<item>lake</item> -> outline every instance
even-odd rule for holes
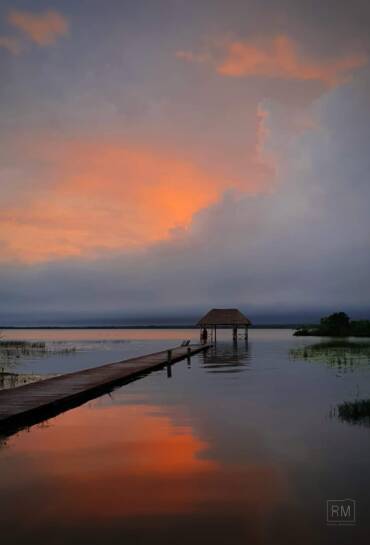
[[[219,332],[217,346],[210,351],[174,365],[171,378],[162,369],[41,424],[0,439],[0,521],[2,544],[14,545],[177,544],[245,545],[370,543],[370,418],[370,339],[339,341],[315,338],[295,338],[290,330],[251,329],[247,345],[242,338],[233,344],[230,331]],[[46,342],[49,349],[45,354],[26,354],[3,361],[2,366],[22,374],[52,375],[85,368],[171,347],[186,338],[199,339],[197,330],[16,330],[4,332],[8,339]],[[353,499],[356,503],[356,522],[352,525],[327,525],[327,500]]]

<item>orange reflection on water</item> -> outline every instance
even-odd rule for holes
[[[87,329],[67,329],[1,329],[7,340],[38,341],[91,341],[132,340],[143,340],[147,341],[154,340],[177,340],[190,339],[199,340],[199,329],[160,329],[156,328],[152,329],[148,328],[144,329]]]
[[[174,421],[181,422],[181,415],[174,406],[169,417],[159,406],[139,404],[107,406],[100,401],[63,414],[46,426],[31,429],[30,433],[23,432],[9,441],[9,445],[0,454],[4,475],[1,503],[5,505],[5,514],[14,512],[26,522],[36,527],[56,521],[81,522],[93,517],[95,523],[139,516],[156,516],[210,513],[214,516],[238,516],[248,524],[252,519],[256,543],[265,517],[274,509],[286,492],[284,481],[274,467],[258,463],[226,464],[212,456],[210,443],[196,435],[189,425],[176,425]],[[3,502],[2,494],[14,489],[15,482],[22,483],[22,498],[16,500],[16,506]],[[28,501],[32,495],[32,506]]]
[[[202,492],[193,486],[197,478],[216,471],[217,463],[200,457],[208,445],[192,434],[190,427],[175,427],[167,416],[159,413],[157,407],[138,405],[100,407],[95,404],[91,407],[85,406],[77,410],[65,413],[60,419],[60,424],[33,429],[31,434],[23,433],[12,441],[12,456],[27,456],[32,465],[31,473],[38,474],[41,481],[52,479],[56,484],[53,510],[57,506],[67,517],[79,517],[89,513],[98,517],[184,511],[192,508],[193,502],[200,499]]]

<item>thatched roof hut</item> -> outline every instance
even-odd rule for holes
[[[202,327],[212,327],[216,326],[221,327],[243,327],[251,325],[251,321],[243,314],[237,309],[212,309],[204,316],[198,321],[197,326]]]
[[[216,341],[216,331],[217,327],[222,328],[233,328],[233,337],[235,341],[237,338],[237,329],[241,327],[245,329],[245,338],[248,339],[248,328],[251,324],[251,321],[237,309],[212,309],[198,321],[197,326],[205,330],[209,328],[213,329],[215,338]],[[207,338],[207,333],[204,337]]]

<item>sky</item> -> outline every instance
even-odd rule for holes
[[[370,316],[370,186],[369,181],[370,103],[370,6],[367,1],[219,0],[58,0],[0,0],[0,323],[14,323],[98,316],[120,320],[191,319],[213,307],[240,307],[254,322],[299,320],[343,309],[355,317]]]

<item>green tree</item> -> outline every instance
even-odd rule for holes
[[[370,336],[370,320],[352,320],[350,324],[351,331],[351,335],[361,337],[366,337]]]
[[[325,335],[340,336],[346,336],[350,335],[350,319],[348,315],[343,312],[338,312],[340,313],[335,313],[321,319],[320,322],[320,330],[321,334]]]

